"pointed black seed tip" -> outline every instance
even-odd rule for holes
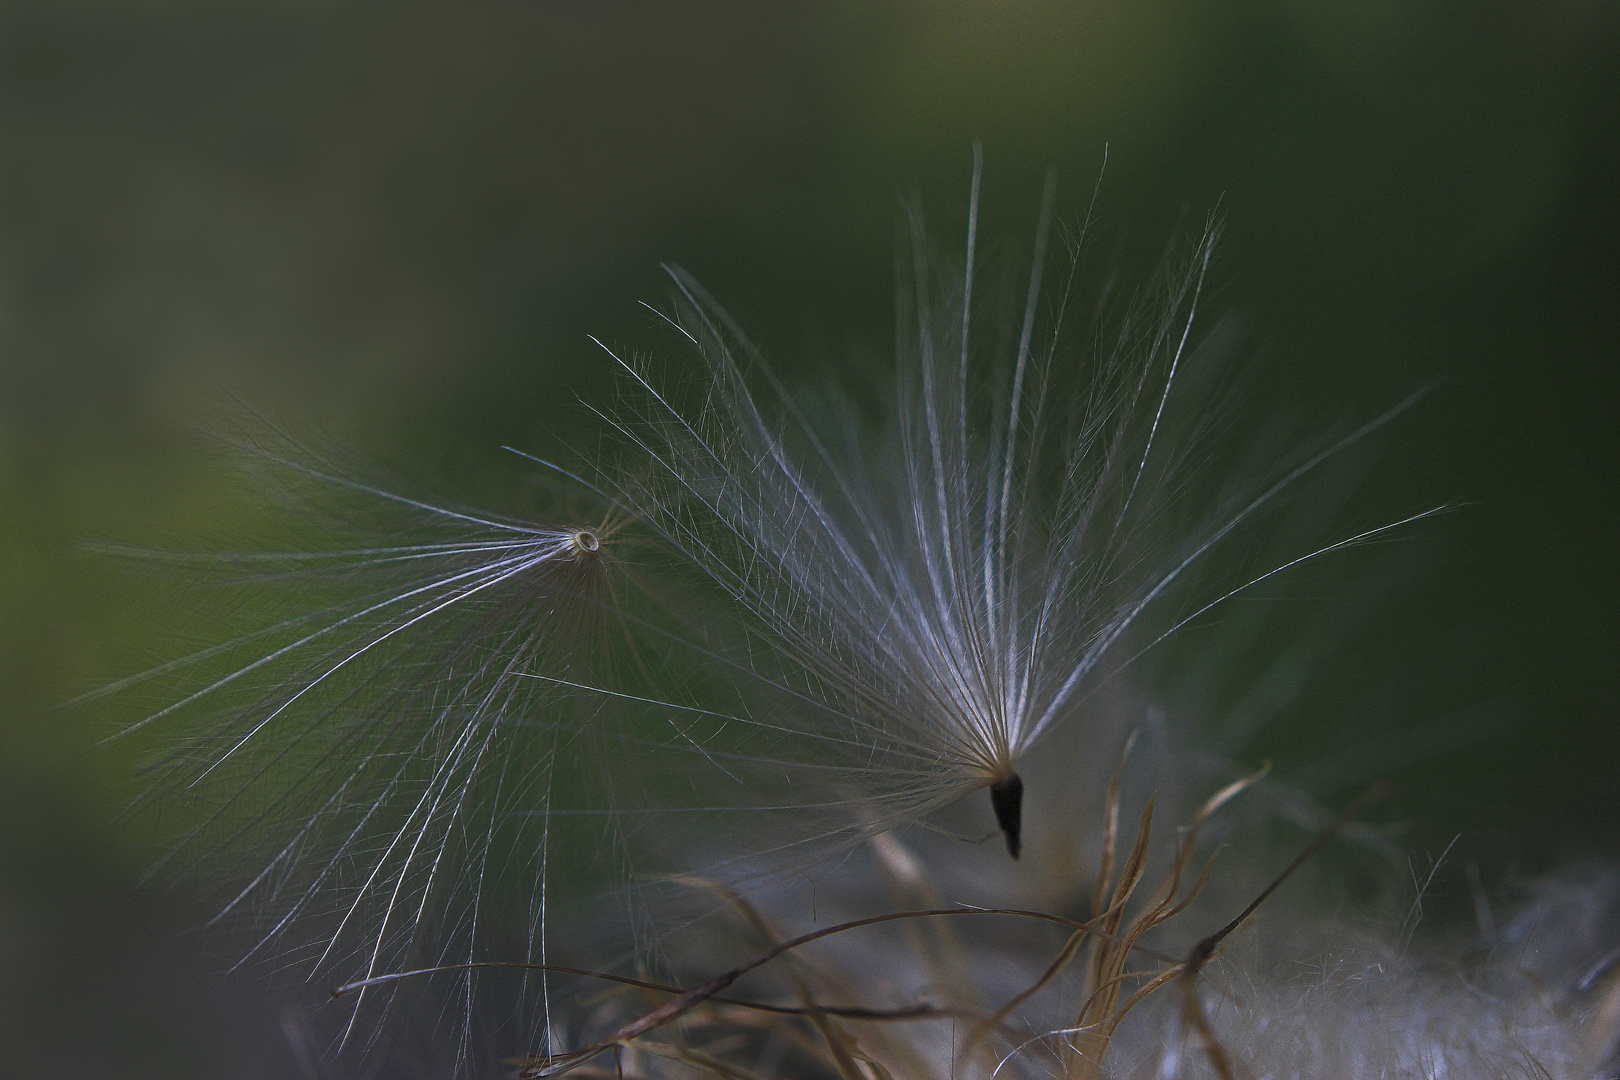
[[[997,781],[990,786],[991,801],[997,822],[1005,836],[1009,855],[1015,860],[1019,858],[1021,847],[1021,827],[1024,784],[1016,773],[1009,773],[1005,778]]]

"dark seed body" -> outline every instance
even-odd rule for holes
[[[1022,806],[1024,785],[1020,777],[1014,773],[991,785],[990,790],[992,805],[997,822],[1005,836],[1009,854],[1014,859],[1019,858],[1021,847],[1021,832]]]

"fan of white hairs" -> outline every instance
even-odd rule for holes
[[[1089,320],[1071,319],[1072,279],[1085,225],[1073,236],[1066,280],[1044,289],[1053,192],[1046,191],[1022,315],[1002,341],[979,345],[976,327],[994,319],[974,302],[978,170],[974,172],[965,265],[947,268],[931,251],[915,214],[898,307],[894,407],[884,428],[866,438],[848,402],[813,415],[790,395],[759,351],[686,273],[671,269],[681,302],[670,321],[707,362],[707,391],[695,407],[678,405],[638,366],[620,360],[635,385],[613,423],[636,450],[637,468],[591,482],[614,507],[652,532],[681,575],[698,578],[720,599],[703,609],[702,653],[745,703],[768,702],[721,717],[724,724],[763,724],[758,714],[792,718],[770,736],[788,768],[822,770],[819,789],[848,792],[828,805],[847,831],[866,836],[921,819],[975,790],[986,787],[1010,856],[1019,856],[1023,783],[1018,763],[1056,725],[1079,722],[1087,697],[1151,646],[1236,594],[1308,559],[1364,542],[1439,511],[1430,510],[1299,553],[1257,575],[1210,583],[1204,559],[1319,466],[1406,407],[1414,399],[1257,479],[1208,475],[1211,435],[1224,419],[1216,385],[1204,369],[1188,402],[1179,392],[1188,366],[1212,366],[1193,341],[1194,319],[1216,233],[1213,222],[1185,255],[1169,255],[1153,288],[1116,305],[1100,296]],[[1142,636],[1137,625],[1159,608],[1176,611]],[[688,648],[700,637],[690,630],[666,635]]]
[[[618,451],[544,466],[574,489],[549,520],[519,521],[412,494],[312,452],[266,425],[232,441],[338,543],[281,553],[150,555],[220,578],[222,614],[255,620],[246,633],[100,691],[159,685],[162,705],[131,728],[175,733],[148,802],[180,819],[177,857],[226,876],[245,868],[220,916],[251,915],[255,956],[332,981],[356,981],[344,1040],[378,1038],[380,1010],[400,987],[428,983],[461,1002],[455,1057],[471,1062],[479,1037],[505,1040],[504,1053],[557,1053],[580,1021],[581,986],[553,984],[565,967],[667,971],[671,934],[734,901],[690,886],[696,876],[732,899],[773,887],[910,825],[948,831],[952,805],[984,788],[1012,870],[1025,836],[1023,768],[1037,746],[1053,748],[1046,776],[1106,776],[1133,721],[1102,696],[1143,652],[1225,600],[1304,561],[1359,544],[1436,512],[1430,510],[1295,551],[1237,577],[1206,565],[1329,460],[1410,404],[1240,476],[1215,470],[1227,415],[1219,353],[1194,321],[1217,232],[1213,223],[1136,295],[1075,295],[1089,214],[1052,258],[1054,186],[1043,197],[1029,278],[1015,309],[981,299],[976,282],[980,160],[976,152],[965,256],[959,265],[933,252],[915,215],[899,293],[893,398],[875,425],[870,403],[799,398],[687,274],[671,270],[677,300],[663,318],[703,366],[670,389],[644,365],[623,361],[624,397],[606,416],[621,437]],[[486,989],[523,1019],[477,1037]]]

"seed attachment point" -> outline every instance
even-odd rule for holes
[[[601,539],[594,531],[581,529],[572,533],[570,539],[575,557],[584,557],[592,555],[599,551],[601,546]]]
[[[1015,773],[1009,773],[1006,777],[995,782],[989,787],[992,805],[998,825],[1005,836],[1009,855],[1015,860],[1019,858],[1021,847],[1021,828],[1024,785],[1022,779]]]

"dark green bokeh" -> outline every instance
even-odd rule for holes
[[[0,16],[0,553],[0,816],[0,1057],[21,1076],[293,1076],[270,992],[216,975],[229,958],[178,932],[207,910],[135,881],[154,838],[109,823],[130,790],[134,748],[89,749],[130,707],[57,711],[58,702],[186,647],[200,619],[73,545],[97,537],[183,546],[253,544],[275,524],[230,489],[196,429],[214,424],[229,393],[300,429],[316,425],[399,472],[469,502],[507,502],[524,472],[495,449],[590,435],[574,400],[611,393],[610,367],[585,334],[637,347],[659,340],[634,302],[661,299],[660,259],[688,266],[796,380],[887,342],[898,195],[917,198],[942,242],[963,228],[971,141],[986,143],[986,252],[1008,265],[1023,257],[1045,168],[1061,172],[1064,211],[1081,214],[1108,145],[1104,230],[1129,267],[1219,205],[1228,225],[1211,306],[1244,314],[1269,357],[1261,403],[1297,416],[1365,416],[1432,382],[1430,399],[1384,436],[1366,484],[1391,514],[1449,501],[1466,507],[1423,528],[1391,594],[1325,656],[1266,748],[1287,769],[1342,750],[1346,735],[1312,719],[1352,714],[1397,727],[1464,718],[1388,757],[1419,847],[1464,831],[1468,851],[1503,874],[1615,849],[1620,838],[1614,566],[1620,21],[1603,3],[937,3],[903,5],[540,3],[380,12],[312,5],[10,4]],[[1507,716],[1506,731],[1459,749],[1472,717]]]

